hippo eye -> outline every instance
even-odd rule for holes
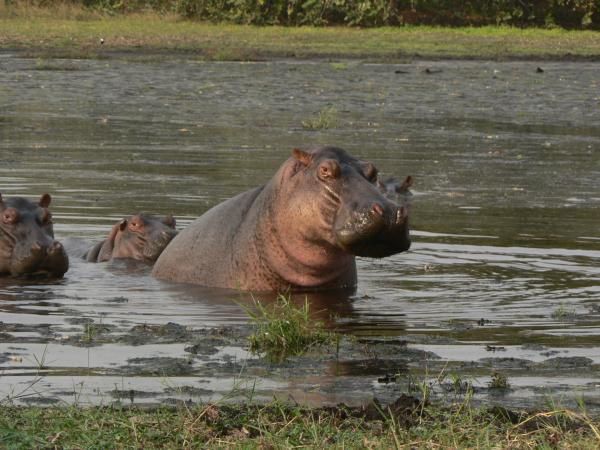
[[[320,165],[318,169],[318,175],[321,180],[337,178],[340,173],[340,168],[337,162],[331,160],[327,160]]]
[[[130,221],[129,222],[129,229],[132,231],[140,231],[141,227],[142,229],[142,224],[137,220],[132,220]]]
[[[8,208],[10,209],[5,210],[3,214],[2,215],[2,219],[3,223],[8,224],[13,224],[17,222],[19,217],[18,211],[13,208]]]

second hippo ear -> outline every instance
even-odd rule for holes
[[[38,205],[42,207],[42,208],[46,208],[50,205],[51,201],[51,197],[48,193],[44,193],[40,198]]]
[[[163,223],[164,224],[174,229],[176,228],[176,222],[175,218],[171,215],[166,215],[162,221]]]
[[[403,182],[399,187],[396,187],[396,192],[399,193],[408,192],[409,188],[413,185],[413,177],[409,175],[406,178]]]
[[[303,165],[305,166],[309,166],[313,159],[313,155],[310,153],[300,149],[296,148],[292,150],[292,156]]]
[[[127,221],[126,219],[122,219],[122,220],[114,225],[113,226],[106,240],[110,242],[114,242],[119,231],[123,231],[127,225]]]

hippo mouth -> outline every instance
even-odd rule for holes
[[[151,240],[146,241],[143,247],[142,253],[144,261],[150,263],[154,263],[167,246],[171,241],[178,233],[174,230],[169,230],[167,231],[162,231],[159,238],[153,241]]]
[[[409,236],[408,219],[406,209],[401,207],[388,214],[384,214],[382,208],[374,208],[369,211],[358,214],[350,221],[336,231],[338,243],[344,250],[356,256],[379,258],[385,257],[408,250],[411,243]]]
[[[14,258],[10,271],[12,276],[24,278],[60,278],[67,272],[69,265],[68,257],[62,245],[58,242],[54,241],[50,246],[46,247],[36,243],[31,247],[29,254],[22,258]]]

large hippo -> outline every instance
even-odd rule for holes
[[[129,258],[150,263],[154,263],[161,253],[177,233],[175,219],[171,216],[156,216],[140,213],[124,218],[114,225],[105,240],[99,242],[85,253],[84,258],[90,262],[104,262],[112,259]]]
[[[48,208],[51,202],[51,195],[43,194],[37,204],[21,197],[3,199],[0,193],[0,275],[21,276],[27,275],[42,274],[54,277],[62,277],[69,267],[68,257],[61,243],[54,239],[52,216]]]
[[[176,237],[158,259],[153,270],[153,275],[160,279],[218,287],[257,291],[308,290],[352,287],[357,284],[355,256],[380,258],[406,251],[410,245],[407,209],[388,200],[377,188],[377,170],[373,164],[353,157],[343,150],[335,147],[321,147],[306,151],[296,149],[267,184],[238,195],[214,207],[192,223]]]

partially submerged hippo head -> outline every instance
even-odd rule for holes
[[[408,206],[391,201],[383,195],[378,187],[378,171],[372,163],[356,159],[343,150],[335,147],[323,147],[308,151],[294,149],[291,161],[288,165],[292,179],[281,188],[291,187],[295,193],[289,201],[294,202],[299,199],[297,207],[300,211],[305,210],[313,215],[312,219],[306,218],[305,222],[313,228],[314,238],[320,238],[352,255],[366,257],[381,258],[408,250],[410,246],[408,219]],[[403,188],[408,191],[408,185]]]
[[[155,216],[141,213],[124,218],[113,226],[107,238],[88,251],[85,256],[88,261],[95,262],[104,262],[112,259],[129,258],[153,264],[165,248],[175,236],[177,232],[175,228],[176,222],[172,216]]]
[[[43,194],[37,204],[21,197],[3,199],[0,194],[0,275],[7,274],[13,276],[36,275],[40,274],[55,277],[62,277],[67,270],[69,265],[67,255],[62,245],[54,239],[52,216],[48,208],[51,202],[50,194]]]
[[[396,177],[390,177],[383,180],[377,180],[377,188],[389,199],[399,204],[409,205],[412,194],[409,189],[413,185],[413,180],[412,176],[407,176],[402,183]]]

